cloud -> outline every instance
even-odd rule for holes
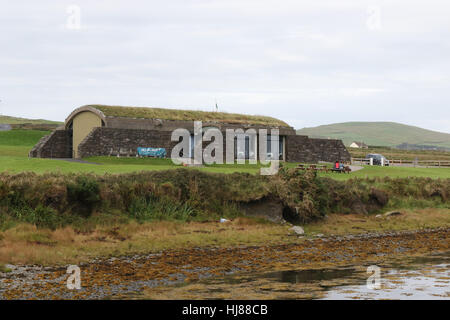
[[[414,123],[431,129],[449,132],[448,122],[440,120],[450,118],[449,104],[450,38],[449,4],[444,1],[376,1],[380,14],[380,29],[372,29],[366,26],[374,1],[333,0],[310,2],[289,0],[281,2],[273,0],[222,1],[198,0],[165,2],[136,0],[131,2],[116,0],[36,1],[5,2],[0,13],[0,69],[0,113],[12,115],[62,120],[77,106],[90,103],[102,103],[212,110],[216,99],[224,111],[262,114],[278,117],[297,127],[353,120],[381,120]],[[81,30],[66,29],[68,17],[67,7],[74,4],[80,7]]]

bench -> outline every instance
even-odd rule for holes
[[[136,156],[136,152],[131,149],[120,148],[115,150],[112,147],[109,154],[109,156],[115,156],[119,157],[124,156],[129,157],[134,156],[132,157]]]
[[[345,166],[342,168],[332,168],[331,170],[332,172],[345,173],[349,173],[351,172],[351,168],[349,166]]]

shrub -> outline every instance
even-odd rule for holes
[[[72,204],[75,211],[79,213],[83,216],[87,217],[91,215],[93,210],[100,202],[100,190],[98,182],[92,177],[88,176],[77,176],[75,183],[71,183],[67,185],[67,192],[69,200]]]
[[[197,216],[197,211],[186,203],[180,203],[174,202],[168,199],[157,199],[147,200],[143,198],[137,198],[131,205],[129,209],[129,214],[135,219],[140,222],[155,220],[176,220],[187,221],[191,220]]]
[[[233,218],[243,215],[242,204],[270,198],[283,204],[285,213],[293,220],[305,223],[312,220],[320,219],[328,213],[370,213],[379,211],[388,206],[403,206],[414,203],[424,205],[449,207],[450,179],[406,178],[390,178],[354,179],[342,181],[318,177],[314,171],[303,171],[282,167],[278,175],[269,177],[241,173],[225,174],[209,173],[185,168],[165,171],[151,171],[118,175],[68,174],[50,173],[39,175],[32,173],[11,174],[7,173],[0,173],[0,228],[4,230],[18,221],[27,222],[43,227],[53,228],[66,224],[87,225],[91,228],[106,219],[110,221],[127,221],[131,218],[139,221],[173,219],[185,221],[194,220],[209,220],[221,217]],[[102,213],[92,215],[94,211]]]

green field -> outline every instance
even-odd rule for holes
[[[394,159],[399,160],[435,160],[450,161],[450,151],[426,150],[402,150],[394,148],[386,147],[379,147],[375,148],[362,149],[356,148],[347,148],[353,158],[365,158],[367,154],[376,153],[384,155],[387,159],[392,160]]]
[[[298,134],[307,135],[313,138],[330,138],[343,140],[344,144],[348,146],[354,141],[362,141],[368,145],[373,146],[388,146],[392,147],[404,143],[420,145],[426,145],[450,148],[450,134],[428,130],[413,126],[390,122],[346,122],[301,129],[297,131]]]
[[[63,160],[41,159],[30,159],[26,157],[10,156],[0,156],[0,165],[1,171],[6,171],[14,173],[29,171],[38,173],[51,172],[59,172],[63,173],[78,172],[90,172],[98,174],[113,173],[123,173],[144,171],[151,170],[166,170],[182,167],[173,165],[171,160],[143,159],[146,161],[137,161],[140,159],[115,159],[117,158],[108,159],[107,157],[103,159],[97,158],[92,159],[88,158],[83,160],[90,161],[99,161],[95,163],[80,163]],[[230,166],[225,165],[221,166],[210,166],[199,169],[208,172],[228,173],[239,172],[257,173],[259,167],[247,165],[242,166],[238,165]],[[125,161],[123,160],[137,160],[135,161]]]
[[[0,132],[0,157],[27,157],[29,152],[34,145],[44,136],[50,133],[49,131],[31,130],[12,130],[8,131]]]
[[[356,177],[361,178],[383,177],[388,176],[393,178],[420,177],[427,177],[435,179],[438,178],[444,179],[445,178],[450,178],[450,168],[424,168],[402,167],[392,167],[370,166],[364,166],[364,169],[349,174],[329,173],[321,173],[320,176],[328,176],[338,180],[345,180]]]
[[[90,163],[82,163],[63,160],[41,159],[28,158],[28,153],[38,140],[45,135],[49,133],[48,131],[26,130],[13,130],[5,132],[0,132],[0,172],[7,171],[13,173],[19,173],[25,171],[29,171],[38,173],[51,172],[59,172],[63,173],[78,172],[90,172],[99,174],[112,173],[123,173],[152,170],[164,170],[177,168],[181,167],[173,164],[170,159],[128,158],[104,157],[94,157],[82,159]],[[377,177],[381,176],[400,177],[407,177],[412,176],[438,178],[450,178],[450,168],[422,168],[388,167],[366,166],[364,169],[350,174],[324,173],[320,173],[321,176],[328,176],[339,180],[343,180],[355,177]],[[258,165],[223,165],[206,166],[198,170],[210,172],[224,173],[243,172],[257,174],[262,166]],[[298,164],[292,163],[283,164],[288,167],[294,167]]]

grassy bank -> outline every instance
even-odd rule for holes
[[[33,264],[54,265],[85,262],[95,258],[141,254],[165,250],[213,247],[225,247],[270,245],[300,243],[319,234],[328,235],[344,235],[371,232],[384,232],[394,230],[418,230],[424,228],[450,227],[450,209],[421,209],[419,210],[403,210],[402,215],[389,218],[377,218],[373,215],[349,214],[351,215],[332,214],[325,220],[305,225],[306,238],[299,238],[289,230],[290,226],[275,224],[249,218],[238,218],[226,223],[213,222],[203,223],[197,222],[183,223],[175,221],[148,222],[144,223],[131,222],[126,224],[114,224],[107,226],[97,226],[89,232],[81,232],[70,226],[53,230],[37,228],[29,224],[21,224],[0,233],[0,264]]]
[[[39,175],[32,173],[12,174],[0,173],[0,229],[7,228],[16,222],[28,222],[42,227],[57,228],[70,224],[85,228],[100,222],[104,223],[133,219],[141,222],[159,220],[202,221],[223,217],[232,218],[243,215],[243,208],[248,204],[259,202],[266,203],[273,202],[282,204],[285,218],[295,223],[302,223],[319,219],[327,214],[335,212],[352,213],[373,213],[391,207],[445,207],[449,205],[450,179],[410,178],[385,178],[357,179],[342,181],[321,177],[314,172],[283,168],[278,175],[269,177],[242,173],[225,174],[209,173],[191,169],[181,169],[161,171],[152,171],[119,175],[71,174],[49,174]]]
[[[41,229],[29,224],[20,224],[13,228],[0,233],[0,263],[41,264],[47,265],[73,263],[89,260],[98,257],[119,256],[162,251],[160,250],[215,246],[225,247],[240,245],[256,245],[264,243],[280,243],[287,239],[287,227],[244,218],[238,218],[228,223],[209,222],[205,223],[196,222],[184,223],[172,221],[148,222],[144,223],[130,222],[126,224],[99,225],[87,232],[81,232],[69,226],[55,230]]]
[[[450,225],[450,179],[410,178],[377,178],[342,181],[321,177],[311,172],[304,172],[283,168],[277,176],[267,177],[243,173],[226,174],[210,173],[192,169],[153,171],[121,175],[59,174],[55,173],[40,175],[34,173],[10,174],[0,173],[0,263],[38,263],[49,264],[82,261],[98,256],[121,255],[149,252],[173,248],[186,248],[194,246],[221,246],[252,245],[298,241],[297,237],[291,237],[287,225],[278,225],[245,217],[244,208],[253,203],[282,203],[284,218],[303,225],[308,236],[320,233],[327,234],[343,234],[376,231],[430,228]],[[375,215],[394,209],[403,211],[401,216],[390,218],[376,218]],[[226,218],[233,221],[228,223],[218,223],[219,218]]]

